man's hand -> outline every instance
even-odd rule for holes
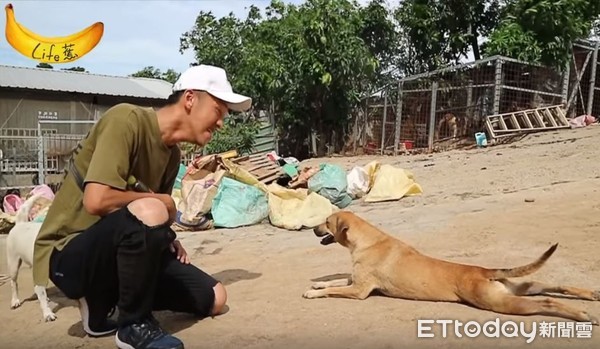
[[[174,240],[172,244],[170,246],[170,251],[174,253],[176,253],[177,259],[182,263],[186,264],[190,264],[190,261],[186,251],[183,247],[179,240]]]
[[[157,198],[162,201],[165,205],[168,211],[170,219],[169,223],[173,223],[174,222],[176,218],[177,210],[175,203],[171,195],[169,194],[157,194]]]

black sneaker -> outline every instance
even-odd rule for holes
[[[119,328],[115,337],[115,340],[118,348],[123,349],[184,349],[184,344],[177,338],[168,334],[161,328],[156,320],[151,318],[144,321]]]
[[[89,335],[93,337],[99,337],[114,333],[118,327],[115,321],[108,319],[114,310],[114,307],[109,307],[99,302],[95,302],[84,297],[79,299],[79,307],[84,331]]]

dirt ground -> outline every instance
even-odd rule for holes
[[[356,165],[364,165],[374,159],[413,171],[424,192],[421,197],[405,198],[396,202],[369,204],[356,201],[348,208],[426,253],[449,260],[493,267],[510,267],[525,264],[535,259],[553,243],[558,242],[560,247],[543,269],[531,277],[537,281],[600,289],[600,168],[598,164],[600,125],[587,128],[532,135],[513,144],[430,155],[312,159],[312,163],[328,162],[342,164],[347,170]],[[529,345],[520,333],[516,338],[456,337],[452,326],[444,339],[439,327],[434,331],[436,338],[417,338],[417,319],[443,319],[484,322],[497,319],[525,323],[525,330],[530,331],[533,322],[548,321],[558,326],[559,318],[536,316],[507,316],[479,310],[460,304],[421,302],[374,296],[362,301],[343,299],[303,299],[302,294],[315,281],[350,273],[349,253],[339,245],[321,246],[311,230],[287,231],[265,224],[246,228],[181,234],[180,238],[196,264],[223,282],[227,286],[229,311],[223,315],[198,321],[185,315],[166,312],[156,314],[164,327],[183,340],[188,348],[368,348],[396,348],[400,346],[419,348],[511,348],[515,347],[548,348],[600,348],[600,327],[593,327],[592,339],[574,338],[540,338],[539,328],[535,339]],[[43,323],[37,301],[30,300],[16,310],[9,310],[10,286],[6,283],[0,287],[0,348],[114,348],[114,337],[95,339],[84,336],[76,305],[53,287],[49,291],[50,299],[59,304],[56,322]],[[600,317],[600,303],[565,298],[563,301]],[[20,276],[22,297],[33,296],[30,269],[23,269]],[[5,257],[0,259],[0,274],[6,274]],[[0,246],[3,257],[5,237],[0,237]]]

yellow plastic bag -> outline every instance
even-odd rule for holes
[[[248,185],[254,186],[266,193],[268,192],[267,186],[263,183],[259,181],[256,177],[248,171],[242,167],[237,165],[228,159],[222,158],[220,160],[223,165],[227,170],[226,176]]]
[[[362,167],[368,175],[369,179],[368,191],[370,191],[374,184],[374,181],[377,173],[381,165],[379,161],[375,160]]]
[[[339,210],[336,206],[331,203],[328,199],[314,192],[309,194],[307,189],[302,188],[296,189],[289,189],[281,186],[276,183],[271,183],[268,187],[269,192],[268,194],[269,216],[270,221],[273,226],[290,230],[298,230],[305,227],[312,228],[324,222],[329,215]]]
[[[381,165],[374,176],[373,185],[371,189],[364,199],[365,202],[377,202],[394,200],[398,200],[405,196],[421,195],[423,191],[420,185],[415,182],[413,174],[409,171],[386,164],[387,165]]]

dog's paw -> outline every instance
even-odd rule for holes
[[[593,300],[598,301],[600,301],[600,290],[597,290],[592,293]]]
[[[325,282],[315,282],[311,287],[316,290],[323,289],[327,287],[327,283]]]
[[[50,322],[56,320],[57,316],[53,312],[49,312],[44,314],[44,321],[46,322]]]
[[[11,309],[15,309],[19,307],[22,304],[20,300],[18,299],[13,299],[11,302]]]
[[[321,290],[320,290],[310,289],[312,290],[307,290],[303,295],[304,298],[311,299],[323,297]]]

